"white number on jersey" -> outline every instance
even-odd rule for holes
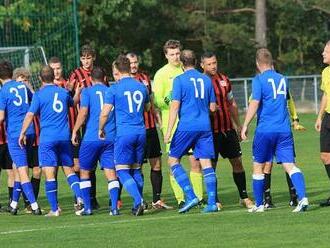
[[[63,104],[58,98],[58,93],[55,93],[53,101],[53,106],[52,104],[53,109],[55,112],[60,113],[63,111]]]
[[[204,82],[202,78],[198,78],[197,80],[194,78],[190,78],[190,81],[192,81],[194,85],[195,91],[195,97],[198,98],[204,99],[204,94],[205,96],[204,90],[205,92],[204,87]],[[197,86],[197,82],[200,83],[200,88],[201,92],[199,93]]]
[[[142,105],[143,101],[143,96],[142,92],[138,91],[134,91],[133,96],[132,95],[130,91],[126,91],[125,90],[124,95],[128,97],[127,98],[129,110],[130,113],[132,113],[134,112],[133,107],[133,100],[136,105],[137,105],[136,110],[136,112],[140,112],[139,111]]]
[[[286,82],[284,78],[281,78],[281,80],[279,84],[277,90],[276,87],[275,82],[273,78],[269,78],[268,81],[270,83],[271,83],[273,91],[273,98],[276,99],[277,97],[277,95],[281,95],[282,94],[286,99],[287,91]]]
[[[13,101],[13,103],[17,106],[21,106],[23,102],[23,98],[19,93],[18,89],[23,89],[24,91],[24,99],[25,99],[24,101],[27,105],[28,103],[28,98],[27,89],[25,85],[18,85],[17,88],[12,87],[12,88],[9,89],[10,93],[14,93],[16,98],[18,99]]]
[[[96,91],[96,95],[99,95],[100,105],[101,110],[102,110],[104,103],[103,96],[101,91]]]

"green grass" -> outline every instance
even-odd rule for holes
[[[217,173],[218,177],[218,191],[225,208],[220,212],[213,214],[200,214],[198,209],[194,209],[187,214],[179,215],[176,210],[170,211],[151,211],[140,217],[130,216],[131,199],[124,193],[123,198],[124,204],[121,217],[113,217],[108,215],[107,206],[108,199],[106,182],[100,171],[98,177],[98,198],[103,208],[90,217],[76,217],[73,212],[71,193],[61,173],[59,185],[59,201],[64,214],[57,218],[50,218],[26,215],[21,213],[17,216],[11,216],[6,213],[0,213],[0,247],[136,247],[282,247],[298,245],[320,247],[329,247],[329,209],[320,209],[317,202],[329,196],[329,182],[319,158],[319,135],[314,129],[315,115],[300,115],[301,123],[305,125],[307,132],[294,132],[298,164],[305,174],[308,195],[311,205],[308,212],[304,213],[294,214],[288,206],[288,195],[285,175],[281,167],[277,166],[273,169],[272,186],[273,201],[278,208],[261,214],[250,214],[238,205],[238,195],[232,179],[232,173],[228,161],[224,160],[219,161]],[[251,142],[253,135],[251,131],[250,140],[242,144],[244,165],[246,170],[249,191],[251,196]],[[164,155],[163,166],[164,175],[163,198],[173,206],[175,202],[169,184],[167,168]],[[145,199],[151,202],[151,190],[149,176],[149,166],[145,164]],[[0,198],[4,204],[7,195],[4,174],[2,177]],[[40,195],[40,204],[45,209],[49,208],[42,188]],[[186,159],[183,164],[188,165]]]

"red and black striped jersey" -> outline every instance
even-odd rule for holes
[[[224,132],[233,129],[233,125],[231,120],[231,116],[229,107],[230,105],[230,101],[228,98],[229,94],[232,90],[232,87],[228,77],[223,74],[219,73],[218,73],[212,77],[212,85],[213,83],[214,90],[216,97],[216,101],[218,108],[217,110],[211,118],[213,131],[216,133],[220,132]]]
[[[7,142],[7,138],[5,126],[5,122],[2,122],[0,125],[0,145],[8,143]]]
[[[149,111],[144,111],[144,120],[146,129],[154,128],[156,127],[155,122],[155,115],[153,102],[151,100],[151,107]],[[134,76],[134,78],[142,83],[146,86],[148,90],[149,96],[151,96],[152,92],[151,83],[150,79],[146,74],[142,73],[136,73]]]
[[[74,82],[73,89],[73,90],[76,89],[78,82],[80,86],[83,85],[85,86],[83,87],[88,87],[92,85],[91,78],[91,72],[90,70],[86,70],[81,67],[80,67],[76,69],[70,74],[69,80],[70,82]]]

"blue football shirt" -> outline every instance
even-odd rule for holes
[[[15,81],[16,80],[12,80],[5,83],[1,89],[0,111],[1,110],[5,111],[6,128],[7,134],[10,139],[19,137],[23,122],[25,116],[28,111],[30,101],[32,97],[32,93],[26,86],[24,83]],[[29,127],[26,133],[28,135],[35,134],[33,122]]]
[[[138,81],[130,77],[125,77],[118,81],[118,83],[110,87],[106,93],[105,103],[114,105],[115,118],[116,122],[116,135],[121,136],[131,134],[144,134],[145,132],[144,118],[143,115],[144,109],[144,105],[149,102],[149,97],[148,92],[146,86],[142,84]]]
[[[211,81],[209,77],[201,73],[195,69],[191,69],[186,71],[182,74],[176,77],[173,82],[172,99],[180,102],[179,116],[179,120],[177,130],[182,131],[211,131],[211,127],[209,113],[209,105],[216,102],[213,86]]]
[[[89,112],[86,125],[86,130],[83,139],[85,141],[99,141],[98,132],[99,123],[99,119],[100,113],[104,104],[105,93],[107,90],[109,88],[102,83],[99,83],[87,88],[82,89],[81,97],[80,106],[88,108]],[[116,127],[115,126],[115,120],[113,111],[111,111],[107,121],[104,128],[106,135],[106,140],[114,140]]]
[[[252,82],[252,99],[259,101],[259,107],[257,113],[257,127],[256,131],[261,132],[290,132],[291,130],[289,117],[287,105],[287,97],[289,90],[288,82],[284,76],[280,74],[273,70],[268,70],[260,74],[255,77]]]
[[[70,133],[68,119],[68,112],[69,106],[73,106],[73,101],[70,96],[68,91],[53,84],[46,84],[37,92],[33,96],[32,102],[30,107],[29,112],[40,115],[40,125],[41,129],[40,134],[40,143],[58,141],[70,141]]]

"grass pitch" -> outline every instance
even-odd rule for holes
[[[218,191],[224,206],[222,212],[211,214],[201,214],[199,209],[194,209],[186,214],[178,214],[177,210],[165,211],[148,211],[144,216],[136,217],[130,215],[131,200],[125,192],[122,197],[124,203],[121,216],[109,216],[107,207],[108,203],[107,186],[102,172],[98,172],[98,198],[102,208],[92,216],[86,217],[75,216],[73,212],[72,195],[62,173],[59,179],[59,202],[63,212],[59,218],[50,218],[26,215],[22,211],[16,216],[11,216],[7,213],[0,213],[0,247],[170,247],[279,247],[300,246],[329,247],[329,218],[330,208],[318,208],[319,201],[328,197],[330,185],[322,164],[319,158],[319,135],[314,129],[315,115],[300,115],[300,121],[308,130],[304,132],[294,132],[297,157],[297,162],[305,175],[308,196],[311,205],[308,212],[296,214],[291,212],[292,209],[288,206],[289,195],[283,170],[280,166],[274,166],[272,180],[272,190],[273,200],[277,208],[260,214],[250,214],[243,208],[238,205],[239,197],[233,181],[231,169],[227,160],[220,160],[218,164]],[[242,142],[243,160],[247,176],[247,182],[249,193],[252,198],[251,185],[251,150],[253,134],[251,129],[249,142]],[[168,170],[166,163],[166,156],[163,156],[163,197],[170,205],[175,205],[175,201],[169,185]],[[144,168],[145,182],[145,198],[149,203],[152,199],[149,176],[150,166],[146,164]],[[7,188],[5,184],[6,178],[3,172],[0,191],[0,198],[3,205],[7,197]],[[49,209],[45,196],[42,182],[39,200],[41,206],[45,211]],[[188,169],[188,161],[184,159],[184,163]]]

